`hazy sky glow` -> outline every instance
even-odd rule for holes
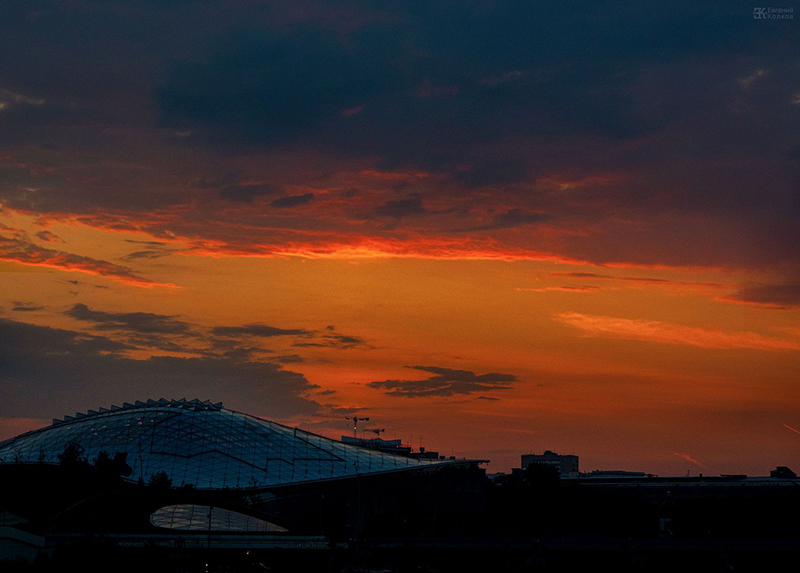
[[[751,3],[450,2],[70,1],[8,5],[0,29],[0,438],[40,426],[56,416],[137,399],[196,397],[336,437],[349,431],[348,415],[370,416],[368,427],[444,453],[491,459],[497,472],[519,464],[519,454],[547,449],[580,454],[582,469],[632,469],[672,475],[691,472],[763,474],[778,464],[800,468],[800,463],[800,278],[800,21],[755,21]]]

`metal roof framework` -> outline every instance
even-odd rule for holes
[[[268,489],[284,486],[392,472],[436,468],[447,465],[470,463],[463,460],[436,460],[412,458],[349,445],[305,431],[223,408],[223,404],[197,400],[169,400],[162,398],[102,408],[54,420],[51,426],[30,432],[0,443],[0,459],[5,463],[58,463],[58,457],[72,440],[79,443],[90,462],[102,452],[112,455],[123,452],[132,471],[128,481],[147,480],[158,472],[167,473],[174,486],[190,485],[207,490],[227,488]]]

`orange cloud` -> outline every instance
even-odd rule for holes
[[[586,336],[603,337],[693,346],[710,349],[729,349],[740,348],[773,351],[800,350],[800,341],[788,340],[766,336],[751,332],[742,332],[730,333],[656,321],[620,318],[605,316],[589,315],[571,312],[556,315],[555,319],[560,322],[581,329]]]

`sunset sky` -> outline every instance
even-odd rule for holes
[[[346,416],[371,417],[362,427],[446,454],[493,460],[488,471],[508,471],[524,453],[549,450],[580,455],[582,470],[627,469],[668,475],[736,473],[763,475],[779,464],[800,471],[800,19],[754,20],[752,2],[373,2],[351,1],[35,0],[4,5],[0,36],[0,439],[45,425],[54,417],[138,399],[196,397],[333,437],[352,432]]]

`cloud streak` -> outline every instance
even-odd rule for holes
[[[211,328],[211,335],[226,337],[237,337],[248,336],[262,338],[269,338],[279,336],[306,336],[312,333],[304,329],[287,329],[279,328],[260,323],[252,323],[241,326],[221,326]]]
[[[709,469],[709,468],[694,458],[687,454],[675,452],[673,452],[673,455],[679,458],[689,462],[702,469]]]
[[[800,434],[800,431],[786,424],[783,424],[784,427],[793,432],[797,434]]]
[[[161,287],[176,287],[170,283],[161,283],[142,277],[129,267],[118,265],[107,261],[38,246],[20,235],[12,238],[0,236],[0,260],[19,263],[24,265],[44,267],[65,271],[74,271],[108,278],[127,285],[146,288]]]
[[[429,378],[422,380],[399,380],[395,379],[369,382],[368,387],[381,390],[390,396],[412,398],[445,397],[512,389],[514,383],[519,381],[517,377],[511,374],[497,373],[477,374],[471,371],[431,366],[406,366],[409,368],[432,374]]]
[[[519,287],[514,290],[522,292],[557,292],[580,293],[596,292],[601,288],[595,285],[577,286],[563,285],[565,286],[554,286],[538,288],[529,288]]]
[[[564,324],[579,329],[585,336],[592,337],[645,341],[665,344],[684,345],[708,349],[751,349],[769,351],[800,351],[800,341],[766,336],[751,332],[740,332],[730,333],[657,321],[619,318],[570,312],[557,314],[553,319]]]
[[[15,312],[34,312],[39,311],[44,309],[45,307],[34,303],[28,302],[15,301],[13,306],[12,306],[11,310]]]

